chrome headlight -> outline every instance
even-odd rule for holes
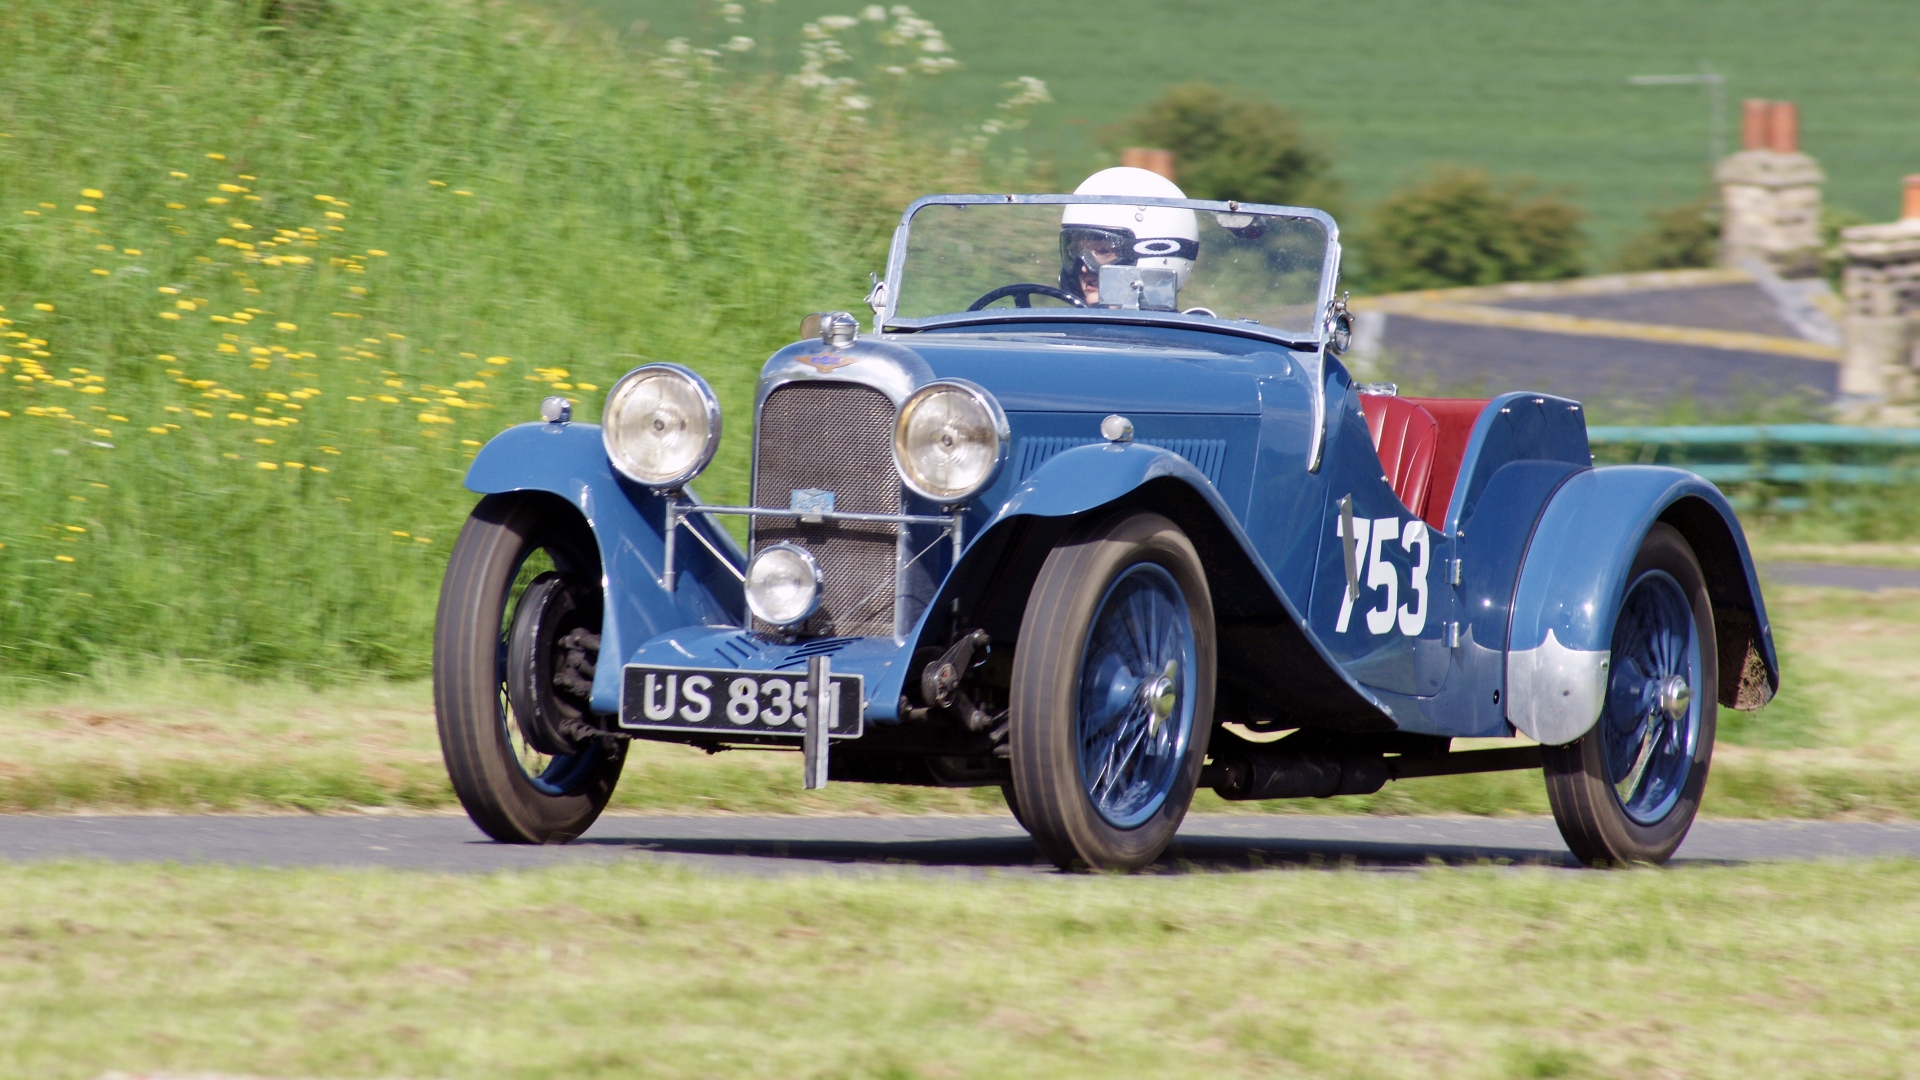
[[[895,464],[904,482],[915,493],[934,501],[949,504],[961,502],[992,482],[1005,458],[1009,434],[1008,420],[996,400],[982,388],[966,380],[950,379],[928,384],[911,395],[901,407],[896,420],[894,443]]]
[[[778,543],[765,547],[756,553],[747,568],[744,591],[749,608],[756,617],[774,626],[789,627],[803,622],[818,609],[821,591],[820,570],[813,556],[803,548],[787,543]]]
[[[721,416],[717,399],[708,385],[694,372],[678,364],[658,363],[640,367],[623,376],[608,393],[602,416],[603,443],[614,466],[627,476],[654,489],[676,488],[697,476],[711,460],[721,435]]]

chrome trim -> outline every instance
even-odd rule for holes
[[[1004,410],[991,393],[977,383],[961,378],[945,378],[922,385],[906,400],[898,404],[893,435],[894,461],[896,472],[906,487],[915,494],[927,500],[949,506],[964,502],[991,485],[1003,468],[1009,455],[1010,425]],[[908,414],[909,407],[921,397],[948,387],[957,389],[969,395],[985,407],[993,424],[996,440],[995,461],[981,481],[968,490],[955,495],[940,495],[924,489],[910,474],[902,457],[902,424]]]
[[[681,487],[696,477],[710,464],[720,442],[722,426],[721,409],[716,395],[704,379],[690,368],[676,363],[660,362],[643,365],[628,372],[615,382],[603,402],[601,430],[603,445],[611,464],[623,475],[658,493]],[[708,422],[708,435],[700,455],[693,466],[667,481],[656,481],[636,475],[630,471],[612,445],[614,427],[609,421],[608,404],[616,400],[623,387],[644,373],[658,370],[670,371],[686,378],[694,385],[706,410]]]

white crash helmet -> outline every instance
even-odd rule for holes
[[[1197,217],[1192,209],[1118,204],[1068,204],[1063,211],[1061,235],[1061,289],[1075,292],[1082,254],[1088,240],[1105,239],[1113,241],[1121,252],[1116,264],[1176,271],[1176,288],[1185,286],[1199,251]],[[1115,167],[1098,171],[1080,184],[1073,194],[1184,199],[1184,192],[1169,179],[1148,170],[1131,167]]]

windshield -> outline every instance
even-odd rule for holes
[[[1247,321],[1289,335],[1313,337],[1329,264],[1330,232],[1322,217],[1283,213],[1257,213],[1220,203],[1057,196],[1017,196],[1018,202],[930,199],[911,214],[896,275],[891,321],[906,323],[975,311],[1059,314],[1072,309],[1113,312],[1159,312],[1202,319]]]

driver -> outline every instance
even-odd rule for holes
[[[1059,283],[1061,290],[1082,298],[1090,306],[1100,306],[1099,269],[1106,264],[1175,271],[1175,290],[1186,285],[1199,250],[1196,213],[1185,208],[1107,204],[1069,204],[1063,213],[1060,241],[1062,263]],[[1117,166],[1097,172],[1081,183],[1074,194],[1184,199],[1184,193],[1174,182],[1148,170]],[[1107,300],[1107,306],[1118,306],[1118,297]]]

